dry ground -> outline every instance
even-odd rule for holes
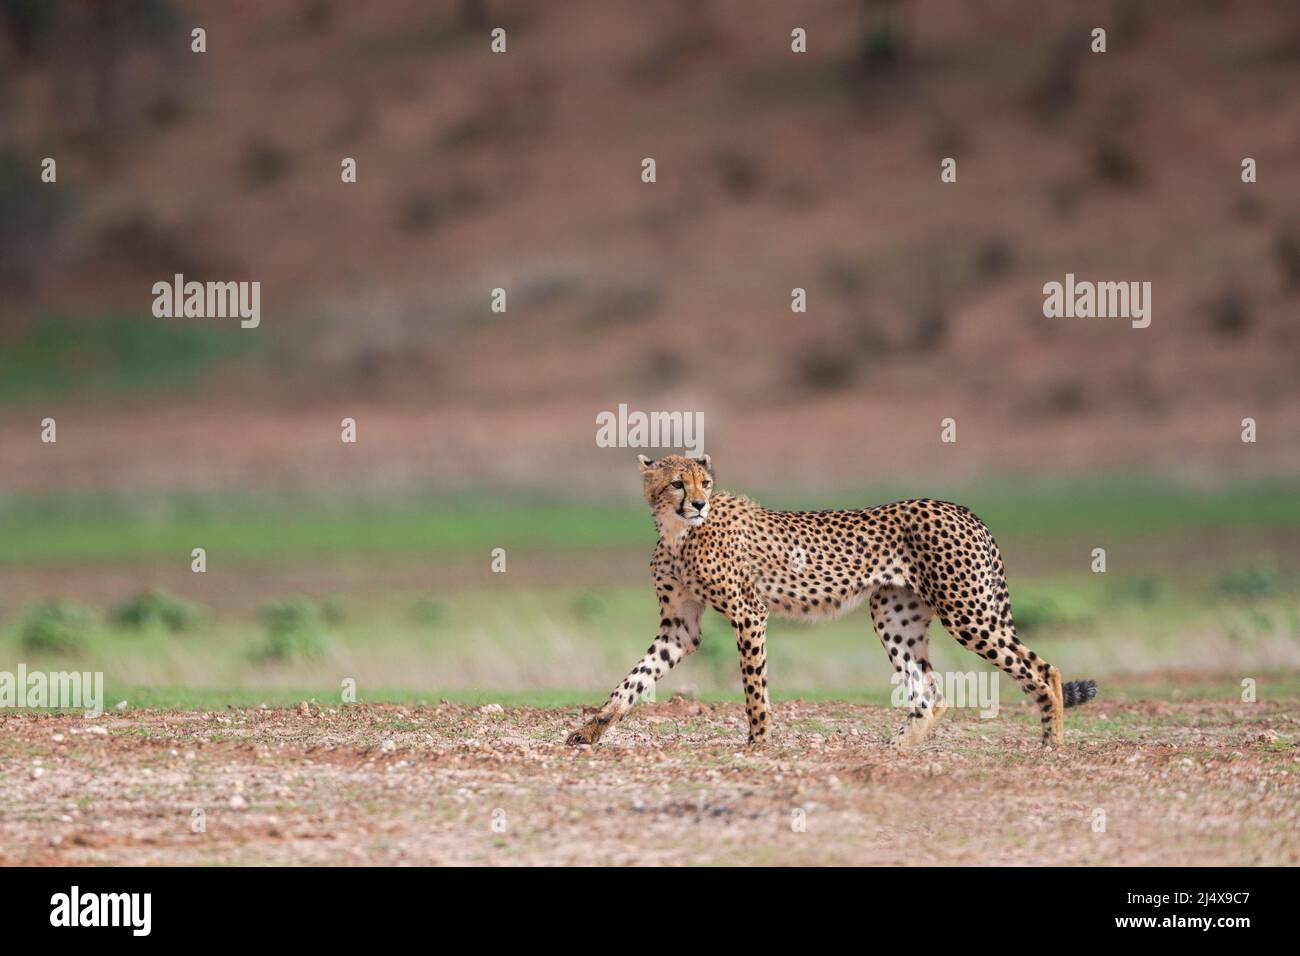
[[[496,710],[453,705],[231,710],[216,712],[132,711],[91,720],[65,715],[8,715],[0,726],[0,864],[1127,864],[1294,864],[1300,861],[1300,757],[1295,702],[1096,702],[1089,714],[1069,716],[1066,748],[1045,753],[1034,740],[1034,719],[1026,707],[1005,708],[1001,719],[981,721],[969,710],[947,717],[923,752],[899,756],[882,746],[899,715],[889,708],[856,704],[787,702],[776,704],[779,734],[766,750],[746,750],[740,704],[709,705],[677,698],[640,708],[596,750],[565,748],[560,741],[579,716],[577,708]],[[203,832],[194,832],[195,808],[202,810]]]

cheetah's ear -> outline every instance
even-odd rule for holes
[[[640,471],[644,473],[650,470],[655,466],[655,461],[642,454],[637,456]]]
[[[693,459],[698,463],[704,466],[704,467],[712,476],[713,470],[711,455],[706,454],[701,457]]]

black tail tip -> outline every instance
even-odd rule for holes
[[[1066,682],[1062,685],[1063,707],[1068,708],[1084,704],[1095,698],[1097,694],[1097,686],[1095,681],[1091,680]]]

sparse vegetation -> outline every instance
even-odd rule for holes
[[[898,24],[890,20],[880,20],[870,24],[863,30],[859,42],[858,61],[863,72],[868,76],[895,70],[904,63],[908,50],[906,37]]]
[[[44,602],[30,610],[20,626],[20,638],[23,649],[30,652],[60,654],[76,654],[84,649],[95,625],[95,618],[90,610],[75,602],[55,599]]]
[[[1118,601],[1142,604],[1153,604],[1167,597],[1170,589],[1169,582],[1163,577],[1152,574],[1127,574],[1116,578],[1111,582],[1110,593]]]
[[[265,640],[254,650],[253,659],[264,662],[283,663],[315,659],[323,655],[325,650],[323,635],[325,624],[320,607],[316,602],[306,599],[288,599],[269,603],[262,608],[261,615],[265,630]]]
[[[1027,633],[1047,631],[1056,628],[1071,628],[1086,624],[1091,617],[1087,607],[1070,595],[1054,593],[1048,590],[1029,590],[1023,588],[1012,593],[1013,618],[1017,631]]]
[[[1065,29],[1051,42],[1046,44],[1037,73],[1030,82],[1027,100],[1029,112],[1038,121],[1044,123],[1059,123],[1075,105],[1078,98],[1078,75],[1085,48],[1081,44],[1082,31],[1071,27]]]
[[[1133,188],[1141,184],[1143,180],[1142,164],[1136,153],[1122,137],[1105,133],[1098,133],[1092,144],[1092,159],[1095,178],[1103,185],[1125,188]]]
[[[1253,320],[1253,314],[1250,304],[1241,288],[1235,284],[1230,284],[1209,304],[1209,319],[1211,329],[1220,336],[1231,338],[1241,337],[1250,330]]]
[[[1014,263],[1014,252],[1011,242],[1004,236],[995,235],[987,237],[978,244],[974,259],[974,272],[981,281],[992,281],[1003,277],[1009,273]]]
[[[752,154],[734,149],[722,149],[715,154],[713,161],[724,191],[729,195],[737,199],[750,198],[757,188],[760,180],[760,172],[757,160]]]
[[[56,189],[40,184],[41,158],[0,147],[0,289],[25,287],[31,283],[32,273],[49,253],[73,212],[75,188],[69,184]]]
[[[324,624],[330,627],[336,627],[345,623],[348,617],[347,607],[343,601],[335,598],[330,598],[320,601],[319,606],[320,618]]]
[[[948,336],[950,325],[947,304],[940,294],[935,292],[926,295],[911,315],[911,325],[908,345],[916,351],[929,352],[940,349]]]
[[[1274,244],[1274,257],[1281,275],[1284,290],[1289,296],[1300,290],[1300,235],[1294,226],[1288,226],[1278,231]]]
[[[803,386],[820,391],[837,391],[845,388],[851,384],[856,374],[856,363],[851,353],[844,349],[829,345],[821,345],[806,349],[797,361],[796,372],[798,380]]]
[[[245,161],[246,171],[250,182],[255,186],[264,186],[275,182],[280,179],[289,171],[290,161],[288,152],[277,144],[263,140],[258,140],[249,147]]]
[[[1262,556],[1241,566],[1224,570],[1218,576],[1215,583],[1216,589],[1224,597],[1249,600],[1274,597],[1279,594],[1282,586],[1282,576],[1276,560],[1269,556]]]
[[[1063,415],[1077,414],[1085,408],[1087,403],[1087,392],[1082,382],[1074,378],[1063,378],[1053,383],[1048,387],[1045,397],[1044,404],[1051,413]]]
[[[448,610],[445,603],[436,599],[423,598],[416,601],[411,608],[411,616],[414,621],[422,626],[431,627],[439,626],[445,623],[448,618]]]
[[[576,620],[583,622],[590,622],[600,617],[606,610],[605,602],[598,593],[590,592],[584,592],[574,597],[570,605],[571,613]]]
[[[112,623],[121,628],[137,630],[160,629],[175,633],[192,630],[203,617],[203,609],[191,602],[181,599],[162,589],[150,589],[116,606],[110,616]]]
[[[477,213],[486,203],[486,194],[479,186],[463,182],[433,191],[418,191],[410,193],[401,202],[399,212],[399,225],[405,232],[418,233],[435,229],[447,223]]]

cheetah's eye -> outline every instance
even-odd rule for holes
[[[671,483],[672,487],[676,489],[680,489],[684,488],[684,482],[681,480],[676,480]]]

